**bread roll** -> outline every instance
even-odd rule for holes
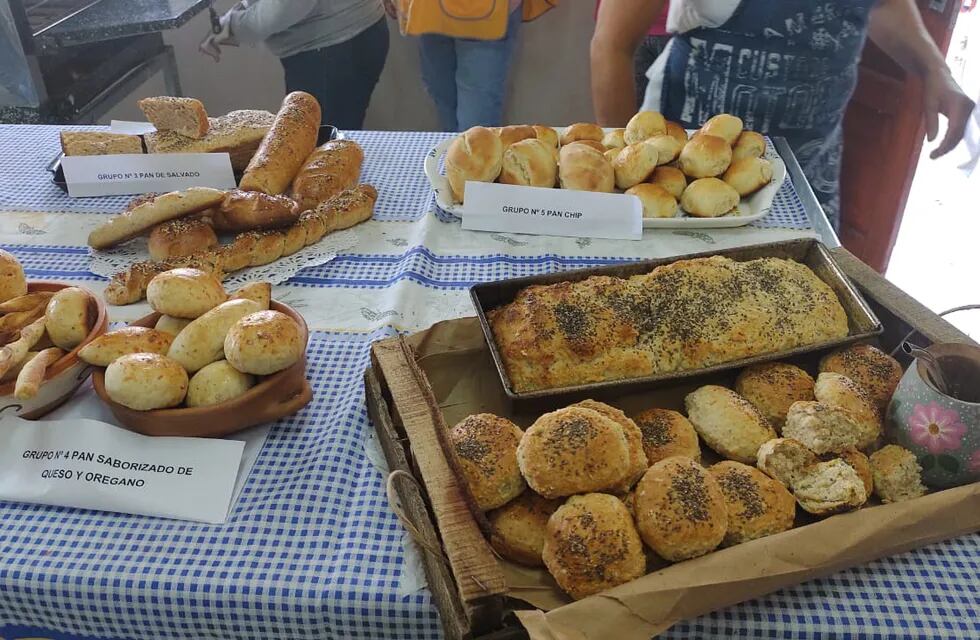
[[[206,187],[191,187],[185,190],[162,194],[142,202],[98,227],[89,234],[88,243],[94,249],[105,249],[135,237],[162,223],[210,208],[220,203],[226,194],[222,191]]]
[[[559,180],[561,188],[568,189],[610,193],[614,191],[615,183],[615,177],[612,164],[599,152],[585,145],[572,144],[561,148],[559,159]]]
[[[604,156],[607,149],[601,142],[593,140],[578,140],[569,143],[565,146],[576,145],[584,145],[589,147],[603,154]]]
[[[260,192],[253,192],[238,190],[232,190],[227,193],[218,207],[209,212],[208,218],[215,229],[220,232],[237,233],[255,230],[266,230],[280,228],[294,224],[299,218],[300,209],[294,201],[284,196],[270,195]]]
[[[761,157],[765,154],[766,144],[764,136],[754,131],[742,131],[732,148],[733,155],[732,162],[750,157]]]
[[[343,191],[355,187],[358,183],[364,158],[364,152],[358,143],[352,140],[341,139],[328,141],[314,150],[306,159],[291,184],[290,196],[298,205],[299,211],[311,209]]]
[[[640,577],[646,573],[646,560],[641,541],[629,513],[620,500],[607,494],[592,493],[572,497],[549,518],[542,554],[543,561],[560,588],[575,599],[584,598]]]
[[[644,218],[670,218],[675,217],[677,210],[677,202],[672,195],[660,186],[649,183],[640,183],[626,190],[625,194],[637,196],[641,200]]]
[[[742,120],[736,116],[728,114],[717,114],[704,123],[700,131],[705,134],[720,137],[729,145],[735,144],[741,133],[743,128]]]
[[[682,208],[689,214],[696,217],[707,218],[719,217],[728,214],[739,204],[740,199],[736,190],[718,178],[701,178],[691,182],[682,194],[680,202]]]
[[[202,219],[182,219],[174,220],[158,225],[151,231],[148,242],[148,250],[152,259],[160,261],[172,258],[188,256],[214,248],[219,244],[213,227]]]
[[[175,337],[185,327],[191,322],[191,319],[181,318],[177,318],[166,315],[161,315],[154,327],[157,331],[161,331]],[[167,353],[165,349],[160,353]]]
[[[677,159],[684,145],[670,135],[663,134],[650,137],[645,143],[653,146],[658,151],[658,164],[664,165]]]
[[[860,449],[867,449],[873,446],[882,434],[882,417],[873,401],[861,387],[845,376],[831,372],[819,373],[814,390],[816,400],[826,405],[843,409],[849,413],[859,429],[856,446]]]
[[[534,128],[536,138],[550,146],[556,148],[559,146],[559,137],[557,131],[551,127],[540,125],[533,125],[533,130]]]
[[[180,364],[165,356],[153,353],[134,353],[115,359],[105,370],[105,385],[106,393],[112,401],[132,409],[142,411],[158,409],[176,406],[184,400],[188,387],[188,374]]]
[[[715,177],[723,174],[729,166],[732,160],[732,150],[728,143],[720,137],[702,133],[694,136],[685,144],[679,155],[679,167],[687,176],[694,178]]]
[[[725,537],[728,520],[728,512],[724,496],[715,478],[690,457],[677,456],[664,459],[652,465],[637,485],[634,502],[637,527],[643,540],[662,558],[675,562],[703,555],[715,549]]]
[[[665,118],[659,112],[645,111],[640,111],[633,116],[628,123],[624,135],[624,139],[627,145],[634,144],[644,141],[654,136],[668,133]]]
[[[198,141],[170,131],[158,131],[144,135],[148,153],[229,153],[233,170],[237,172],[243,171],[249,163],[267,132],[270,130],[276,116],[268,111],[256,110],[237,110],[220,117],[209,118],[209,128],[207,134]]]
[[[814,401],[814,380],[805,371],[791,364],[775,362],[750,366],[740,372],[735,384],[735,391],[758,409],[777,430],[781,429],[791,405],[798,401]]]
[[[44,381],[47,370],[65,355],[65,351],[57,347],[50,347],[42,350],[28,361],[25,355],[23,364],[19,365],[19,370],[16,377],[14,392],[14,397],[19,400],[29,400],[35,397]]]
[[[192,319],[197,318],[226,300],[227,295],[220,281],[212,275],[196,269],[180,268],[161,273],[152,279],[147,288],[147,298],[151,308],[160,313],[174,317]]]
[[[191,322],[175,337],[167,353],[169,357],[181,364],[188,372],[193,373],[207,365],[222,358],[226,335],[234,324],[243,317],[260,310],[260,305],[252,300],[238,299],[224,302]]]
[[[453,197],[456,202],[464,202],[465,181],[493,182],[499,176],[502,167],[503,145],[499,137],[489,129],[477,126],[469,129],[455,138],[446,153],[445,162],[446,176],[449,182]]]
[[[613,490],[623,493],[627,492],[640,478],[649,466],[647,458],[643,447],[642,434],[637,425],[619,409],[605,403],[589,399],[570,406],[583,408],[592,410],[615,422],[621,426],[625,435],[629,451],[629,458],[627,475],[622,485],[618,487],[614,487]]]
[[[653,172],[658,165],[659,153],[656,147],[647,141],[628,145],[617,156],[612,164],[614,171],[616,187],[624,190],[645,181]]]
[[[601,142],[605,134],[603,130],[599,125],[592,123],[575,123],[566,128],[562,133],[560,139],[561,145],[566,145],[576,141],[585,140],[590,140],[602,143]]]
[[[837,512],[859,507],[865,503],[867,499],[863,481],[852,467],[838,457],[829,461],[817,463],[806,468],[795,480],[792,487],[794,496],[802,508],[809,513],[816,515],[827,515]]]
[[[195,98],[163,96],[165,97],[150,97],[139,100],[137,104],[148,120],[159,131],[172,131],[183,136],[194,139],[202,139],[208,131],[210,125],[206,111],[201,101]]]
[[[224,341],[224,354],[229,363],[242,372],[258,375],[268,375],[290,367],[303,357],[305,348],[301,329],[296,321],[282,312],[271,310],[263,310],[243,317],[230,328]]]
[[[548,500],[531,491],[524,491],[520,496],[487,514],[490,525],[490,543],[494,550],[504,558],[516,563],[533,567],[544,566],[542,555],[549,517],[562,505],[562,500]]]
[[[741,196],[745,196],[755,192],[771,182],[773,175],[773,169],[771,163],[764,158],[750,157],[732,162],[721,178]]]
[[[211,406],[231,400],[243,394],[255,385],[255,378],[251,375],[239,371],[233,367],[225,360],[219,360],[207,365],[195,373],[189,382],[186,398],[187,407]]]
[[[143,154],[143,146],[139,136],[134,135],[105,132],[79,131],[60,131],[61,148],[65,156],[79,156],[129,154]]]
[[[728,523],[722,546],[730,546],[788,530],[793,526],[796,509],[796,501],[786,487],[753,467],[735,461],[724,461],[711,466],[708,470],[718,483],[725,500],[728,514]]]
[[[669,409],[653,408],[642,412],[634,417],[634,421],[640,430],[643,447],[650,465],[672,456],[684,456],[699,461],[701,453],[697,434],[693,426],[682,414]]]
[[[536,138],[529,138],[514,143],[507,147],[503,154],[502,169],[499,178],[500,183],[507,184],[551,188],[555,186],[557,177],[557,163],[552,149]]]
[[[798,477],[810,467],[818,462],[817,456],[809,449],[799,441],[789,438],[777,438],[768,441],[759,448],[756,464],[759,469],[785,486],[791,488]]]
[[[95,311],[93,301],[86,290],[76,287],[68,287],[57,291],[47,304],[45,312],[45,328],[52,343],[58,347],[70,351],[85,339],[95,322]]]
[[[895,444],[890,444],[871,454],[870,463],[872,471],[874,490],[883,503],[889,503],[907,500],[919,497],[926,494],[927,490],[922,482],[921,475],[922,470],[914,454],[908,450]]]
[[[159,330],[136,326],[128,326],[109,332],[97,337],[82,348],[78,353],[80,359],[93,366],[105,367],[122,356],[137,353],[153,353],[162,355],[167,353],[174,338],[172,334]]]
[[[0,376],[0,383],[5,383],[16,379],[21,371],[34,357],[38,355],[39,351],[35,350],[26,352],[23,358]]]
[[[658,166],[647,180],[650,183],[659,186],[665,190],[677,200],[679,200],[687,186],[687,180],[683,173],[675,167],[667,166]]]
[[[601,143],[608,149],[620,149],[626,146],[625,139],[625,129],[614,129],[604,134]]]
[[[825,356],[820,362],[819,371],[839,373],[849,378],[865,390],[879,408],[884,409],[888,405],[903,374],[902,367],[895,359],[873,346],[864,344],[858,344],[849,346]]]
[[[249,299],[255,301],[261,306],[261,310],[266,310],[270,308],[271,300],[271,293],[272,285],[267,282],[254,282],[245,285],[231,295],[229,299]]]
[[[14,255],[5,250],[0,249],[0,302],[5,302],[14,298],[27,295],[27,284],[23,269],[21,265]]]
[[[517,450],[518,464],[529,486],[547,499],[594,491],[602,491],[622,485],[629,472],[630,448],[623,429],[620,425],[595,411],[578,407],[567,407],[541,416],[525,431]]]
[[[520,472],[517,460],[517,448],[523,434],[522,430],[509,420],[489,413],[470,415],[450,429],[449,439],[456,456],[456,461],[471,496],[481,511],[487,511],[501,507],[522,494],[527,486]]]
[[[675,122],[667,121],[666,124],[666,134],[677,140],[682,146],[686,144],[688,140],[688,134],[686,129],[681,125]]]
[[[303,164],[315,148],[321,121],[321,108],[315,97],[302,91],[295,91],[285,97],[273,123],[245,170],[239,185],[242,190],[257,191],[272,195],[281,194],[287,190]]]
[[[786,437],[795,439],[817,454],[823,454],[842,451],[846,449],[857,447],[862,434],[862,429],[851,414],[846,410],[816,402],[796,402],[790,407],[782,433]]]
[[[617,157],[622,150],[622,148],[610,148],[605,151],[604,156],[610,163],[614,162]]]
[[[873,474],[870,462],[869,457],[856,449],[847,449],[838,453],[839,458],[853,468],[863,482],[866,494],[870,497],[872,495],[874,487],[873,482]]]
[[[537,139],[537,133],[533,127],[528,125],[510,125],[496,128],[494,132],[499,136],[503,145],[504,149],[517,142],[528,139]]]
[[[755,464],[760,445],[776,437],[776,433],[762,414],[746,400],[734,392],[726,388],[714,385],[706,385],[689,394],[684,398],[689,419],[698,433],[707,445],[724,457],[748,464]]]

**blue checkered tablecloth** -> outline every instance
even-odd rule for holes
[[[410,588],[411,553],[404,550],[405,533],[387,506],[381,474],[368,454],[373,429],[366,414],[361,378],[371,341],[431,324],[433,317],[467,313],[466,290],[472,283],[629,260],[602,245],[569,240],[538,252],[531,238],[494,234],[474,236],[429,214],[434,206],[427,188],[418,178],[422,155],[441,134],[351,132],[365,147],[367,159],[364,179],[380,187],[377,221],[362,226],[360,244],[330,263],[302,271],[285,290],[289,300],[308,317],[312,330],[308,354],[308,372],[315,398],[301,413],[276,423],[225,525],[211,525],[72,509],[0,502],[0,639],[35,638],[119,640],[440,638],[439,620],[428,590]],[[980,638],[980,535],[974,534],[854,568],[677,625],[664,637],[855,638]],[[25,211],[95,213],[116,211],[125,199],[70,200],[54,189],[43,169],[57,145],[55,127],[0,127],[0,218],[16,219],[0,241],[20,259],[29,277],[65,280],[98,287],[100,279],[91,274],[83,234],[71,235],[72,215],[13,213]],[[714,230],[697,238],[660,234],[643,245],[652,253],[667,242],[724,243],[741,235]],[[321,307],[343,306],[340,319],[318,320]],[[752,238],[781,233],[780,229],[760,229]]]

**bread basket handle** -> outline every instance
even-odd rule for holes
[[[308,380],[304,379],[303,384],[299,392],[287,397],[280,399],[273,403],[266,405],[266,411],[269,421],[294,414],[304,407],[312,398],[312,390]]]
[[[425,174],[430,183],[432,189],[435,193],[436,198],[438,201],[441,189],[446,188],[447,184],[445,178],[439,173],[439,160],[443,156],[448,145],[444,143],[432,148],[425,157],[423,164]]]

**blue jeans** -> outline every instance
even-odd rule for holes
[[[507,76],[523,13],[519,8],[510,14],[505,36],[498,40],[484,40],[453,38],[441,35],[424,35],[420,37],[420,58],[423,82],[435,103],[441,127],[444,131],[462,131],[474,126],[499,126],[503,119],[503,102]]]

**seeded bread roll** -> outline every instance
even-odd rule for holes
[[[641,142],[626,146],[616,157],[612,164],[614,169],[616,186],[624,190],[644,181],[651,175],[657,166],[659,157],[657,149],[654,145],[648,142]]]
[[[557,131],[551,127],[540,125],[533,125],[533,130],[534,128],[536,138],[544,142],[551,147],[557,148],[559,145],[559,137]]]
[[[568,189],[610,193],[614,191],[615,183],[615,176],[613,165],[605,158],[603,154],[585,145],[579,144],[570,144],[561,147],[559,155],[559,180],[561,188]]]
[[[446,175],[455,201],[464,202],[466,181],[493,182],[500,175],[504,147],[499,137],[489,129],[477,126],[462,133],[454,140],[447,151],[445,158]]]
[[[642,476],[649,466],[643,445],[642,434],[636,423],[617,408],[602,402],[588,399],[570,406],[593,410],[618,424],[622,427],[629,449],[629,459],[627,475],[622,485],[613,489],[621,493],[627,492]]]
[[[699,462],[701,453],[697,434],[692,424],[680,413],[669,409],[651,408],[635,416],[633,420],[640,429],[644,451],[650,466],[661,460],[675,456],[685,456]]]
[[[733,162],[748,157],[762,157],[766,148],[766,144],[764,136],[754,131],[742,131],[738,138],[733,146]]]
[[[299,212],[315,208],[319,204],[346,190],[357,186],[364,158],[364,151],[356,141],[345,139],[331,140],[316,148],[306,159],[291,184],[290,195],[297,204]]]
[[[517,447],[523,434],[520,428],[507,419],[487,413],[468,416],[451,429],[450,438],[463,478],[478,508],[485,511],[501,507],[523,493],[527,486],[517,465]]]
[[[613,129],[605,134],[602,140],[602,144],[608,149],[620,149],[626,146],[624,137],[625,133],[625,129]]]
[[[635,518],[641,537],[657,554],[667,560],[675,562],[703,555],[715,549],[723,540],[727,530],[728,512],[724,496],[715,478],[691,458],[678,456],[664,459],[650,467],[637,486],[635,498]]]
[[[667,125],[665,119],[660,113],[651,111],[640,111],[633,116],[627,124],[624,139],[627,145],[644,141],[654,136],[667,133]]]
[[[689,419],[698,433],[707,445],[724,457],[748,464],[755,464],[758,450],[762,444],[776,437],[776,433],[763,415],[749,402],[734,392],[724,387],[713,385],[706,385],[686,396],[685,403]]]
[[[504,149],[517,142],[528,139],[536,139],[537,133],[533,127],[528,125],[509,125],[492,129],[500,138],[503,145]]]
[[[185,190],[161,194],[139,202],[119,215],[114,216],[91,232],[88,238],[89,245],[96,249],[105,249],[140,235],[159,224],[205,210],[217,205],[224,199],[225,192],[207,187],[191,187]]]
[[[874,445],[882,433],[882,418],[872,399],[865,393],[864,389],[845,376],[831,372],[819,373],[814,389],[816,400],[826,405],[843,409],[849,412],[852,418],[859,428],[858,440],[856,446],[860,449],[867,449]]]
[[[491,529],[490,542],[495,551],[510,561],[532,567],[544,565],[542,555],[549,517],[562,505],[562,500],[548,500],[531,491],[526,491],[520,496],[487,514]]]
[[[880,499],[885,503],[898,502],[923,496],[927,491],[921,480],[921,468],[913,453],[897,445],[891,444],[871,454],[870,461],[872,472],[874,489]]]
[[[675,217],[677,210],[677,202],[673,196],[664,189],[656,184],[640,183],[626,190],[625,194],[637,196],[642,203],[643,218],[670,218]]]
[[[650,176],[647,181],[663,188],[675,198],[675,200],[679,200],[687,186],[687,180],[682,171],[675,167],[667,166],[658,166]]]
[[[734,160],[722,176],[723,181],[734,189],[742,197],[749,195],[760,189],[772,181],[773,171],[771,163],[763,158],[749,157],[738,160]]]
[[[818,402],[803,401],[794,403],[790,408],[782,432],[784,437],[796,439],[817,454],[834,453],[857,447],[863,431],[850,412]]]
[[[741,119],[736,116],[729,114],[718,114],[707,120],[700,130],[703,134],[713,135],[724,139],[727,144],[732,145],[736,142],[743,129],[743,123]]]
[[[716,178],[700,178],[692,181],[682,193],[680,203],[685,212],[693,216],[701,218],[711,218],[723,216],[729,213],[739,204],[740,199],[736,190],[723,181]]]
[[[315,97],[306,92],[294,91],[285,97],[272,125],[245,170],[239,184],[240,189],[247,191],[259,191],[271,195],[285,193],[305,161],[315,149],[321,119],[321,108]]]
[[[653,146],[658,151],[658,164],[663,165],[672,162],[677,159],[685,143],[680,142],[672,136],[666,134],[662,134],[651,137],[645,142]]]
[[[722,546],[730,546],[787,530],[793,527],[796,501],[785,486],[753,467],[733,461],[724,461],[711,466],[708,470],[719,484],[727,506],[728,522]]]
[[[218,239],[211,225],[200,219],[177,219],[158,225],[151,231],[148,242],[148,251],[153,260],[161,261],[177,257],[183,257],[211,249],[218,245]]]
[[[666,121],[666,134],[676,139],[682,146],[686,144],[689,138],[687,131],[682,125],[672,121]]]
[[[541,416],[525,432],[517,448],[517,460],[522,474],[531,488],[546,498],[553,498],[594,491],[602,491],[621,486],[627,478],[630,468],[630,447],[622,426],[595,411],[579,407],[567,407]]]
[[[560,139],[561,145],[567,145],[573,142],[583,140],[590,140],[602,143],[601,142],[605,134],[602,128],[596,124],[592,123],[575,123],[566,128],[562,133]]]
[[[794,482],[806,469],[819,461],[816,455],[804,445],[798,441],[790,438],[777,438],[766,442],[758,449],[756,465],[760,470],[787,487],[792,487]]]
[[[814,401],[814,380],[805,371],[791,364],[776,362],[750,366],[740,372],[735,385],[735,391],[755,406],[777,430],[781,429],[789,409],[795,401]]]
[[[552,149],[545,143],[535,138],[529,138],[511,144],[504,151],[502,161],[502,168],[499,178],[499,183],[506,184],[551,188],[555,186],[557,177],[557,162]]]
[[[819,367],[820,372],[835,372],[846,376],[863,388],[879,408],[884,409],[888,404],[903,374],[902,366],[893,358],[871,345],[858,344],[833,352],[821,360]]]
[[[207,114],[201,101],[195,98],[163,96],[140,99],[137,103],[149,122],[159,131],[172,131],[183,136],[194,139],[200,139],[204,137],[210,126]]]
[[[856,449],[847,449],[838,454],[841,459],[854,469],[863,482],[866,494],[870,497],[873,491],[873,474],[870,461],[867,455]]]
[[[695,178],[715,177],[723,174],[730,165],[732,158],[732,151],[730,145],[722,138],[704,133],[700,133],[690,139],[684,146],[679,155],[679,167],[688,177]]]
[[[795,480],[792,487],[794,496],[802,508],[811,514],[824,515],[859,507],[865,503],[867,499],[863,481],[855,470],[839,457],[826,462],[819,462],[806,468]]]

